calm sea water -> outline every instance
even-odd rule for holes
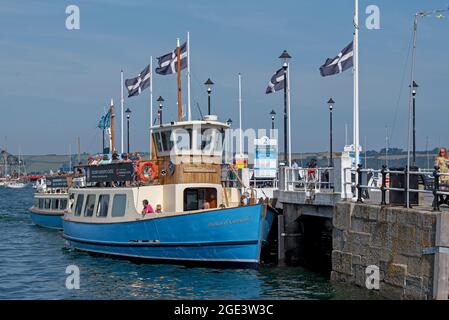
[[[100,256],[94,256],[69,249],[60,232],[41,228],[33,225],[29,215],[28,209],[32,204],[34,189],[29,187],[20,190],[0,188],[0,299],[361,299],[369,299],[374,297],[365,291],[344,287],[337,287],[331,284],[326,277],[295,267],[264,266],[257,270],[195,268],[171,265],[135,263],[124,260]],[[66,275],[65,270],[68,265],[77,265],[80,270],[80,290],[69,290],[65,287]]]

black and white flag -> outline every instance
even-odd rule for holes
[[[284,81],[285,73],[283,68],[281,68],[273,75],[266,89],[266,94],[273,93],[278,91],[284,89]]]
[[[320,68],[320,72],[323,77],[337,74],[342,72],[348,69],[353,67],[353,57],[354,53],[353,48],[353,42],[352,42],[342,50],[336,57],[332,59],[328,58],[324,64]]]
[[[136,96],[140,94],[142,90],[143,90],[150,86],[151,80],[151,72],[150,65],[148,65],[137,77],[125,80],[125,85],[128,91],[128,97]]]
[[[173,52],[169,53],[157,58],[158,60],[159,67],[155,70],[157,74],[166,75],[176,73],[178,68],[177,61],[177,47]],[[181,59],[181,71],[187,67],[187,42],[186,42],[180,46],[181,51],[180,55]]]

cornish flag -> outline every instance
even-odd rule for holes
[[[157,74],[166,75],[172,74],[177,72],[177,47],[174,51],[157,58],[158,60],[159,67],[155,70]],[[181,51],[180,55],[181,59],[181,71],[187,67],[187,43],[185,43],[180,47]]]
[[[353,54],[354,56],[353,47],[353,42],[352,42],[342,50],[336,57],[332,59],[328,58],[324,64],[320,68],[320,72],[323,77],[337,74],[342,72],[348,69],[353,67]]]
[[[278,91],[284,89],[284,81],[285,73],[283,68],[281,68],[274,74],[269,82],[267,87],[266,90],[266,94],[273,93]]]
[[[140,94],[143,90],[150,86],[151,78],[151,72],[150,65],[148,65],[137,77],[125,80],[125,85],[128,91],[128,97],[136,96]]]

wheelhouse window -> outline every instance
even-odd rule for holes
[[[107,217],[109,206],[109,195],[100,195],[99,197],[97,209],[97,214],[96,212],[97,217]]]
[[[121,217],[125,215],[126,205],[126,194],[115,194],[113,198],[112,212],[111,213],[112,217]]]
[[[205,209],[210,208],[217,208],[217,188],[186,188],[184,191],[184,211],[188,211]]]
[[[165,152],[170,152],[173,146],[173,142],[171,139],[171,130],[167,131],[163,131],[161,132],[163,149],[164,149]]]
[[[67,208],[67,199],[60,199],[60,210],[66,210]]]
[[[159,132],[155,132],[153,135],[156,143],[157,151],[159,152],[163,152],[162,146],[162,142],[160,133]]]
[[[80,216],[81,214],[84,200],[84,196],[83,194],[79,194],[77,197],[75,209],[75,214],[76,216]]]
[[[96,196],[91,194],[87,196],[86,203],[84,211],[84,216],[91,217],[93,214],[95,206],[95,200]]]

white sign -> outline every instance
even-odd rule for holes
[[[254,178],[276,178],[277,168],[278,155],[277,148],[277,140],[265,136],[260,139],[255,139],[254,142],[255,147],[254,170]]]

